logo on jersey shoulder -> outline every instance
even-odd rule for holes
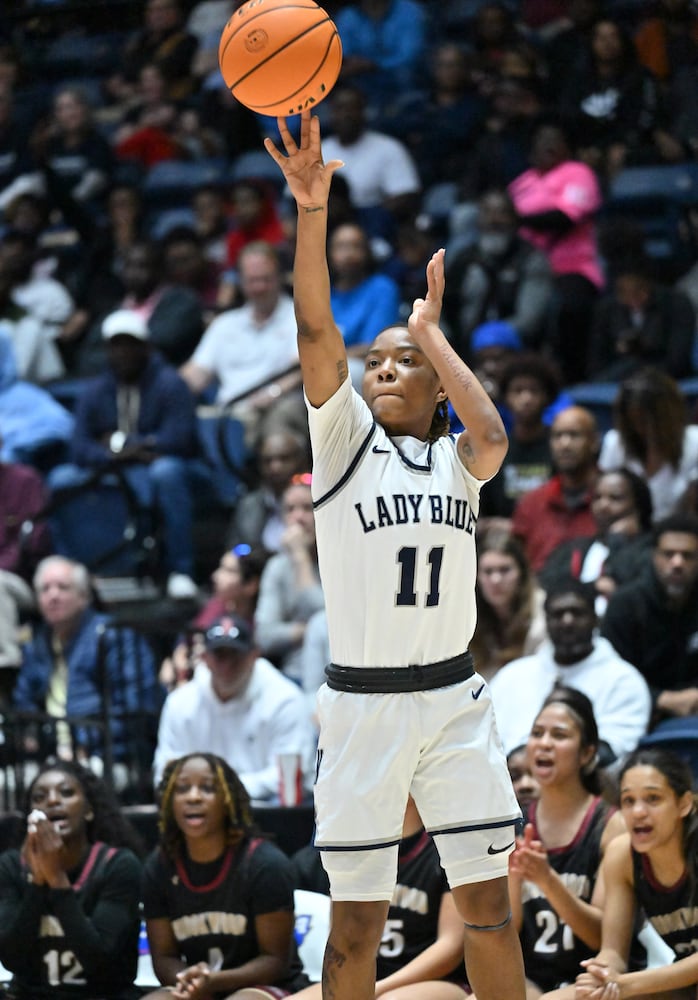
[[[484,682],[477,691],[471,691],[471,693],[473,700],[478,700],[481,694],[485,687],[485,686]]]
[[[383,449],[378,447],[378,445],[374,445],[372,449],[372,453],[377,454],[389,454],[391,450],[387,449]]]
[[[515,841],[511,841],[511,842],[507,844],[500,848],[496,848],[491,844],[488,848],[488,855],[495,855],[503,852],[509,849],[514,846]]]

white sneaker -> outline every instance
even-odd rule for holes
[[[167,596],[176,600],[183,600],[195,598],[198,594],[198,589],[196,583],[187,575],[183,573],[171,573],[168,578],[167,585]]]

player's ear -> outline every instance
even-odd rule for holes
[[[448,400],[448,396],[445,390],[440,386],[437,391],[436,398],[436,402],[439,403],[445,402]]]

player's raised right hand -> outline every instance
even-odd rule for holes
[[[344,163],[339,160],[333,160],[325,165],[322,157],[319,119],[306,110],[301,117],[300,145],[297,144],[288,128],[285,118],[278,118],[277,122],[286,155],[281,152],[270,138],[264,139],[264,146],[280,168],[299,207],[308,209],[325,207],[328,200],[332,176]]]

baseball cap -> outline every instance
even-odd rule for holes
[[[489,321],[478,326],[471,334],[471,350],[476,351],[492,347],[504,347],[519,352],[522,348],[521,340],[517,331],[511,324],[504,321]]]
[[[120,309],[108,315],[102,323],[102,339],[108,340],[118,335],[127,335],[142,341],[147,341],[149,336],[147,324],[140,314],[128,309]]]
[[[220,618],[209,627],[205,634],[205,646],[206,650],[229,649],[246,652],[254,648],[254,641],[250,624],[238,616],[232,615]]]

